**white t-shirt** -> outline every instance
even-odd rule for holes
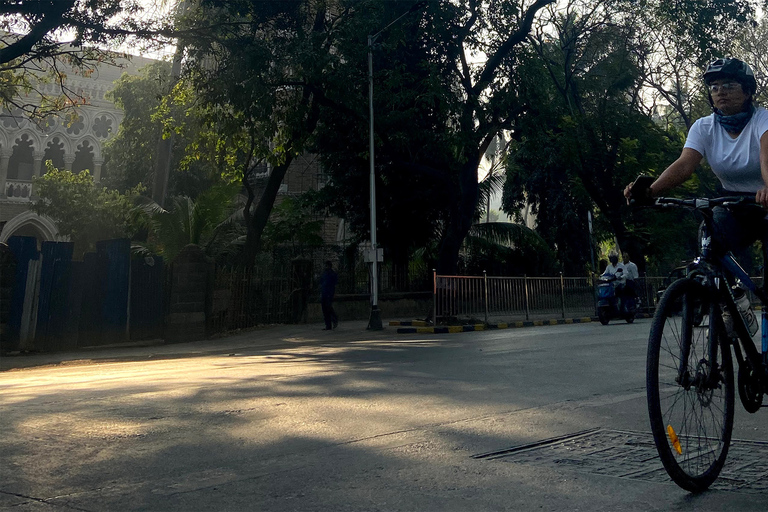
[[[618,262],[615,267],[609,263],[606,268],[602,275],[614,275],[618,274],[617,279],[623,277],[624,265],[622,262]],[[617,272],[621,269],[621,273]]]
[[[760,163],[760,138],[768,129],[768,110],[758,106],[752,117],[738,137],[732,138],[717,121],[714,114],[698,119],[689,131],[685,146],[695,150],[704,156],[725,190],[736,192],[749,192],[754,193],[765,186],[761,176]]]
[[[626,279],[630,280],[634,280],[639,278],[639,272],[637,267],[634,262],[630,261],[630,262],[624,264],[624,274]]]

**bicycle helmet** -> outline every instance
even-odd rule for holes
[[[706,85],[710,85],[711,82],[718,79],[731,79],[741,83],[748,93],[754,95],[757,87],[755,76],[753,71],[749,65],[739,59],[731,58],[721,58],[715,60],[709,64],[702,77]]]

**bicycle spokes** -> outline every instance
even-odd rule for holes
[[[660,303],[654,318],[649,345],[647,368],[648,405],[652,429],[658,452],[667,471],[676,483],[689,490],[701,490],[710,485],[721,469],[727,453],[732,427],[734,394],[732,368],[729,350],[724,350],[716,313],[717,309],[708,299],[708,290],[691,279],[681,279],[668,288]]]

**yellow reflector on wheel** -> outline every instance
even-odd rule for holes
[[[671,425],[668,425],[667,430],[668,435],[671,443],[676,452],[680,455],[682,455],[682,450],[680,442],[678,437],[675,431]]]

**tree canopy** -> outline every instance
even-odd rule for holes
[[[55,222],[60,234],[69,237],[74,244],[75,255],[80,256],[86,252],[94,250],[97,241],[113,238],[133,237],[143,224],[143,214],[141,209],[136,207],[144,190],[139,186],[122,193],[94,186],[93,178],[87,170],[76,174],[69,171],[55,169],[49,164],[46,175],[34,179],[34,185],[37,198],[32,205],[32,210],[40,215],[49,217]]]
[[[168,192],[168,196],[186,196],[193,199],[212,186],[223,182],[222,174],[227,174],[228,166],[213,154],[205,150],[200,142],[209,132],[197,115],[197,110],[193,107],[197,97],[189,90],[179,94],[179,104],[169,103],[166,96],[172,91],[171,63],[160,61],[142,68],[137,75],[123,74],[108,95],[125,114],[116,137],[108,142],[105,149],[105,184],[119,190],[125,190],[141,184],[148,190],[152,187],[158,151],[158,141],[172,129],[175,135]]]
[[[170,26],[149,3],[138,0],[0,0],[0,106],[10,110],[21,110],[33,117],[43,117],[53,111],[58,111],[86,100],[76,89],[67,84],[67,74],[91,75],[98,65],[115,62],[117,54],[112,52],[131,40],[162,38],[160,34],[169,32]],[[53,82],[59,86],[61,95],[43,94],[40,83]]]
[[[616,240],[639,263],[680,258],[662,245],[679,237],[682,222],[628,209],[620,191],[639,174],[658,175],[679,153],[686,129],[709,109],[699,77],[705,61],[737,50],[753,56],[755,69],[768,69],[759,41],[764,26],[755,22],[758,1],[685,0],[680,2],[615,0],[525,1],[298,0],[292,1],[200,0],[175,21],[184,63],[181,79],[167,97],[148,80],[165,73],[168,65],[157,65],[142,78],[122,80],[114,94],[126,109],[125,127],[111,149],[125,186],[147,181],[154,168],[141,160],[159,127],[179,137],[174,167],[198,170],[186,176],[213,176],[240,183],[249,196],[243,212],[247,228],[246,262],[259,250],[284,174],[296,156],[308,150],[321,156],[320,192],[313,204],[346,219],[360,242],[369,238],[368,53],[372,54],[375,163],[379,240],[389,257],[403,264],[419,249],[436,247],[435,262],[440,273],[455,273],[463,250],[472,247],[479,259],[492,252],[477,236],[520,252],[507,254],[511,261],[546,243],[563,271],[579,274],[590,265],[589,250],[604,240]],[[488,189],[503,180],[497,176],[484,184],[478,179],[479,164],[501,135],[510,142],[498,156],[506,171],[503,208],[514,218],[523,207],[536,215],[536,236],[498,236],[475,226],[488,201]],[[704,167],[682,191],[697,193],[713,191],[713,179]],[[267,234],[271,242],[292,234],[286,211]],[[154,117],[139,112],[146,103],[153,103]],[[595,232],[590,236],[587,217],[593,215]]]

